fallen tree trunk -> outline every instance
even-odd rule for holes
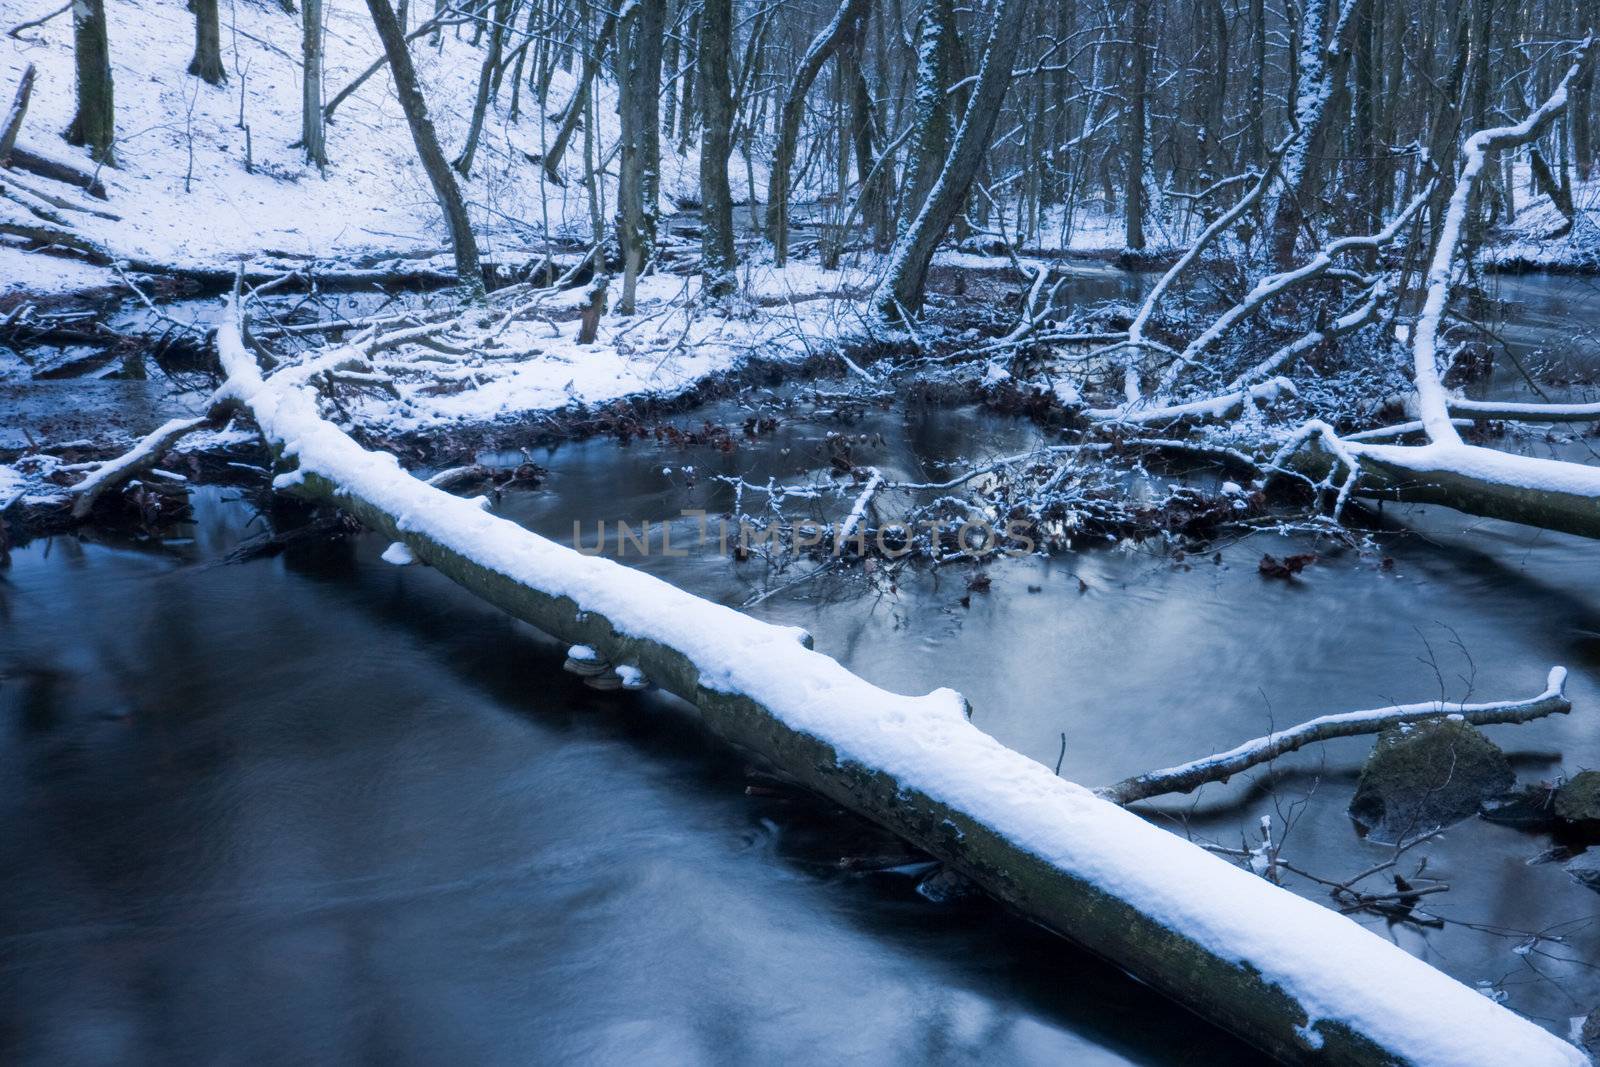
[[[336,504],[465,588],[564,642],[589,646],[613,664],[635,666],[668,691],[695,704],[712,732],[777,764],[808,788],[879,823],[948,864],[1024,914],[1108,959],[1192,1010],[1287,1062],[1358,1064],[1584,1064],[1578,1050],[1332,911],[1294,896],[1050,772],[972,726],[963,698],[949,689],[914,698],[879,689],[812,648],[804,631],[765,623],[693,596],[642,572],[568,549],[413,478],[390,455],[367,451],[322,417],[297,373],[266,381],[244,344],[236,301],[217,338],[229,396],[249,408],[280,461],[296,465],[275,483]]]
[[[99,199],[108,199],[104,185],[97,176],[70,163],[19,143],[13,143],[7,166],[78,187]]]
[[[1365,443],[1344,439],[1340,445],[1360,464],[1360,477],[1353,494],[1371,499],[1440,505],[1469,514],[1528,525],[1591,538],[1600,538],[1600,467],[1518,455],[1466,444],[1407,446]],[[1286,465],[1316,480],[1324,477],[1340,460],[1319,443],[1298,452]]]

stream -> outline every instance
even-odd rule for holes
[[[690,709],[658,694],[597,693],[560,670],[564,649],[421,567],[392,567],[371,534],[234,565],[220,560],[264,525],[238,489],[199,487],[192,520],[158,543],[62,535],[15,549],[0,582],[0,1059],[7,1063],[984,1063],[1161,1064],[1258,1062],[1256,1054],[1074,947],[981,901],[930,903],[906,873],[842,870],[852,829],[780,797],[746,796],[745,760],[698,728]],[[971,700],[976,724],[1010,746],[1090,786],[1199,756],[1315,715],[1439,697],[1495,699],[1538,693],[1551,664],[1569,667],[1573,714],[1489,730],[1525,782],[1600,767],[1600,544],[1434,509],[1390,506],[1371,553],[1266,532],[1225,539],[1208,555],[1176,558],[1154,542],[989,563],[987,591],[970,591],[971,565],[905,569],[892,592],[829,576],[783,588],[748,610],[811,631],[818,647],[875,683],[906,693],[951,685]],[[483,460],[545,466],[540,487],[507,492],[496,511],[567,545],[601,521],[670,526],[681,554],[622,558],[697,594],[734,605],[800,576],[730,559],[681,512],[729,506],[719,474],[797,480],[826,471],[829,433],[851,434],[854,459],[894,478],[932,478],[1045,440],[1034,424],[973,409],[905,403],[849,421],[785,416],[776,431],[733,447],[594,439]],[[1411,854],[1452,889],[1427,899],[1437,930],[1358,916],[1378,933],[1561,1034],[1600,1003],[1600,898],[1541,857],[1550,839],[1472,819]],[[1280,759],[1273,770],[1147,808],[1169,829],[1236,848],[1270,814],[1294,864],[1339,881],[1393,851],[1360,838],[1344,810],[1372,738],[1350,738]],[[1518,364],[1564,383],[1553,397],[1593,399],[1600,282],[1529,274],[1495,281],[1512,308],[1494,369],[1475,395],[1531,397]],[[65,417],[66,382],[10,383],[0,403],[36,426]],[[1295,582],[1263,580],[1256,561],[1306,550],[1321,555]],[[160,421],[170,404],[151,382],[102,382],[148,398],[132,421]],[[739,423],[744,411],[730,400],[673,420]],[[1548,445],[1536,434],[1515,445],[1593,461],[1586,441]],[[1135,293],[1137,282],[1107,269],[1102,296]],[[1291,888],[1327,904],[1327,893],[1296,879]]]

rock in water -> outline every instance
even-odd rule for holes
[[[1590,849],[1567,863],[1564,869],[1575,881],[1600,893],[1600,850]]]
[[[1600,1058],[1600,1007],[1589,1014],[1582,1024],[1579,1034],[1579,1040],[1583,1048],[1593,1057]]]
[[[1515,777],[1502,751],[1473,726],[1459,719],[1446,719],[1403,724],[1383,730],[1365,764],[1349,812],[1366,833],[1377,841],[1389,842],[1435,829],[1474,814],[1485,800],[1505,793],[1514,786]]]
[[[1487,821],[1529,832],[1547,832],[1558,828],[1561,822],[1554,810],[1555,789],[1547,784],[1542,783],[1523,787],[1511,793],[1486,800],[1480,811],[1480,816]]]
[[[1561,786],[1556,792],[1553,806],[1555,814],[1574,831],[1588,838],[1600,840],[1600,771],[1585,771],[1578,774]]]

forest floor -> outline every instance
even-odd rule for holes
[[[260,278],[293,272],[317,279],[309,296],[272,305],[274,320],[257,323],[287,355],[348,340],[349,331],[315,332],[315,325],[401,314],[431,321],[449,312],[448,295],[404,291],[449,280],[450,264],[437,211],[386,73],[378,73],[341,104],[329,129],[330,165],[319,173],[298,150],[298,20],[256,7],[224,9],[223,39],[230,80],[216,88],[184,74],[192,47],[192,16],[182,8],[108,0],[118,112],[117,167],[99,169],[105,200],[30,175],[33,186],[103,212],[62,211],[63,226],[106,254],[96,263],[17,233],[42,221],[18,199],[0,202],[0,398],[16,416],[0,429],[0,462],[47,454],[27,478],[11,466],[0,471],[0,506],[71,480],[73,466],[114,452],[167,418],[202,411],[209,393],[193,362],[158,369],[167,382],[147,380],[146,350],[200,349],[220,306],[209,298],[242,262]],[[542,296],[495,337],[494,348],[450,370],[351,394],[345,418],[380,442],[446,441],[435,453],[493,437],[559,435],[604,427],[614,409],[683,404],[772,372],[827,367],[870,389],[879,381],[848,355],[884,347],[936,356],[1010,327],[1024,286],[1015,261],[982,236],[938,259],[932,316],[916,333],[886,336],[865,312],[884,260],[868,251],[846,251],[836,271],[816,265],[816,248],[837,201],[800,181],[794,258],[780,269],[754,234],[750,195],[767,184],[764,164],[734,160],[741,226],[742,296],[726,306],[704,306],[692,268],[699,246],[692,203],[698,187],[697,145],[671,139],[663,154],[661,270],[642,280],[637,314],[603,316],[595,344],[577,344],[583,286]],[[476,233],[502,284],[547,261],[564,270],[584,255],[596,218],[608,219],[615,182],[602,179],[595,204],[583,189],[586,150],[603,164],[617,144],[614,87],[600,83],[592,146],[578,137],[551,183],[538,161],[557,128],[524,91],[518,116],[507,93],[494,105],[466,192]],[[0,85],[12,85],[31,64],[39,74],[20,144],[86,169],[88,158],[59,137],[72,115],[71,23],[58,17],[15,38],[0,38]],[[1600,269],[1600,181],[1577,189],[1578,221],[1568,232],[1547,198],[1533,197],[1483,254],[1484,262],[1509,268]],[[453,27],[416,50],[432,113],[446,147],[465,139],[480,53]],[[1122,222],[1114,214],[1057,212],[1019,241],[1025,255],[1117,258]],[[333,6],[327,32],[327,87],[331,99],[380,52],[361,8]],[[1181,219],[1152,219],[1152,256],[1169,255],[1187,242]],[[557,69],[549,99],[570,96],[574,76]]]

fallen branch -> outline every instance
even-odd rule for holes
[[[71,517],[81,520],[89,514],[102,495],[138,474],[155,466],[161,456],[181,438],[209,423],[209,415],[194,418],[170,420],[141,440],[128,452],[102,464],[72,488],[74,499]]]
[[[7,32],[7,36],[15,38],[28,29],[40,26],[69,11],[73,5],[70,1],[40,17],[20,23],[10,28]]]
[[[1396,724],[1445,717],[1458,717],[1474,725],[1523,723],[1552,714],[1567,714],[1572,708],[1564,693],[1566,670],[1557,666],[1550,671],[1545,691],[1527,700],[1472,704],[1435,701],[1323,716],[1244,743],[1228,751],[1172,767],[1137,775],[1097,791],[1102,797],[1123,805],[1165,794],[1191,792],[1208,782],[1225,782],[1234,775],[1315,743],[1342,737],[1376,733]]]
[[[1447,403],[1449,413],[1458,419],[1463,418],[1479,421],[1494,421],[1548,423],[1600,421],[1600,403],[1555,404],[1472,400],[1461,398],[1450,398]]]
[[[20,80],[12,105],[0,127],[0,167],[7,167],[30,100],[36,75],[36,67],[31,62],[26,68]]]
[[[108,199],[105,187],[96,175],[71,163],[19,143],[12,146],[8,166],[27,171],[41,177],[62,182],[82,189],[98,199]]]
[[[805,632],[769,624],[684,592],[646,573],[566,548],[405,474],[393,456],[367,451],[321,416],[314,396],[281,374],[266,382],[244,344],[236,297],[217,335],[227,394],[248,407],[280,462],[296,468],[276,480],[306,496],[335,502],[381,536],[404,543],[415,557],[500,608],[567,643],[591,646],[611,664],[635,666],[669,692],[696,704],[708,729],[784,769],[803,786],[884,826],[1046,927],[1072,938],[1176,1001],[1287,1062],[1494,1064],[1524,1062],[1583,1067],[1578,1050],[1349,920],[1218,859],[1006,747],[971,724],[963,698],[948,689],[913,698],[879,689],[812,648]]]
[[[1086,414],[1097,422],[1137,425],[1168,425],[1185,422],[1218,422],[1236,417],[1251,403],[1262,405],[1271,403],[1283,396],[1296,396],[1296,388],[1289,379],[1278,377],[1249,387],[1196,401],[1160,406],[1149,406],[1148,401],[1138,400],[1120,407],[1105,409],[1090,409]]]
[[[835,543],[841,546],[847,543],[861,524],[874,497],[885,482],[880,472],[874,469],[864,488],[855,501],[850,511],[839,528]]]

